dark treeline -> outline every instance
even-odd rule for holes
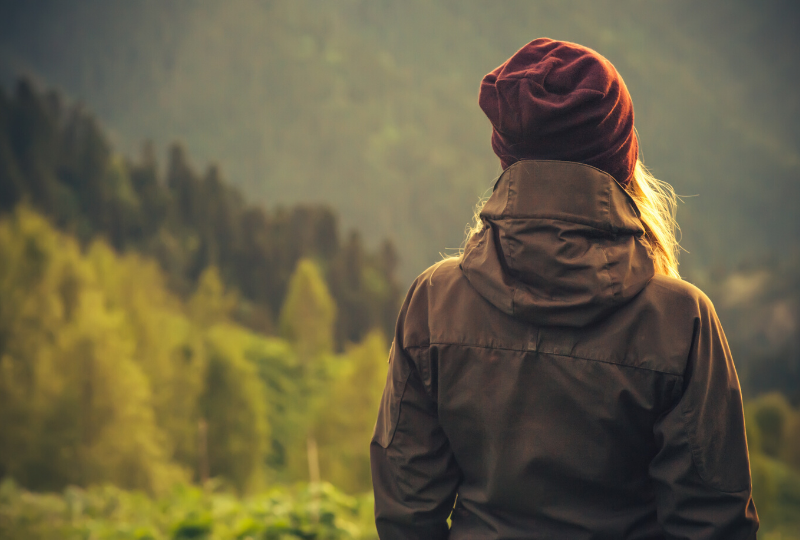
[[[387,240],[374,253],[366,249],[358,232],[352,231],[342,240],[336,214],[325,205],[301,205],[269,211],[246,203],[239,191],[226,182],[218,166],[212,164],[201,175],[192,166],[181,144],[170,146],[165,174],[159,168],[154,147],[146,142],[137,161],[116,154],[98,122],[80,106],[68,105],[57,92],[39,93],[30,81],[19,80],[12,97],[0,88],[0,210],[7,213],[22,201],[48,216],[57,227],[77,237],[83,244],[100,235],[120,252],[131,250],[156,258],[166,274],[171,289],[185,298],[195,289],[200,274],[211,265],[217,267],[226,286],[240,293],[233,316],[248,327],[267,333],[276,333],[276,320],[291,275],[301,257],[315,258],[323,271],[338,308],[335,334],[337,346],[358,341],[374,326],[390,335],[396,314],[400,292],[395,275],[398,260],[394,246]]]

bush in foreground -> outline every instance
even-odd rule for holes
[[[372,540],[377,538],[372,517],[373,500],[369,495],[354,497],[343,494],[327,483],[298,485],[294,487],[277,487],[261,494],[243,498],[186,485],[178,486],[167,495],[159,498],[152,498],[140,492],[122,490],[112,486],[95,487],[87,489],[69,487],[60,494],[39,494],[21,490],[12,480],[5,480],[0,486],[0,538],[31,540],[58,538],[68,540],[290,540]]]

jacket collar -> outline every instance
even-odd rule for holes
[[[598,321],[638,294],[655,272],[646,244],[642,242],[644,231],[635,203],[611,175],[587,165],[570,162],[535,160],[522,160],[507,168],[498,180],[493,193],[481,212],[484,229],[469,240],[460,266],[470,284],[488,301],[504,312],[540,325],[584,326]]]
[[[495,183],[493,194],[482,209],[481,216],[485,219],[528,218],[542,218],[559,219],[583,224],[613,233],[644,234],[640,218],[640,213],[633,200],[611,175],[589,165],[573,162],[546,160],[521,160],[508,167]]]

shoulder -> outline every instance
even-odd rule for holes
[[[458,288],[467,283],[460,266],[460,259],[456,258],[449,258],[441,261],[431,266],[424,271],[415,279],[410,288],[406,300],[419,303],[418,302],[424,299],[428,300],[432,297],[440,297],[448,292],[451,292],[454,287]]]
[[[398,322],[403,324],[404,345],[408,347],[423,346],[430,344],[432,333],[439,337],[445,327],[458,327],[462,315],[466,313],[474,313],[476,304],[485,302],[477,294],[463,275],[458,258],[449,258],[434,264],[419,275],[412,284],[407,294]]]
[[[645,293],[655,300],[681,308],[680,311],[690,311],[697,315],[701,315],[715,312],[713,303],[704,292],[694,285],[684,280],[656,274],[645,288]]]
[[[699,332],[714,327],[713,305],[706,295],[697,287],[685,281],[656,274],[635,298],[599,324],[575,331],[579,344],[573,348],[578,356],[597,358],[597,354],[606,354],[619,362],[660,372],[680,375],[685,372],[687,363]]]
[[[434,286],[434,283],[441,284],[462,278],[463,274],[460,267],[461,259],[452,257],[440,261],[430,266],[418,276],[415,282],[425,286]]]

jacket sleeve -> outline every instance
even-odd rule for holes
[[[398,319],[397,330],[390,354],[388,375],[370,448],[372,479],[375,497],[375,518],[379,537],[383,540],[429,540],[446,539],[448,535],[447,519],[452,510],[460,478],[460,471],[453,456],[448,440],[439,424],[436,402],[430,391],[426,388],[417,363],[403,346],[403,322],[407,314],[410,292]],[[428,347],[413,350],[419,362],[429,361]]]
[[[699,303],[699,312],[694,321],[694,331],[680,397],[672,409],[661,417],[654,427],[657,452],[650,466],[650,474],[655,486],[658,517],[668,539],[715,540],[755,540],[759,521],[751,495],[751,480],[740,386],[728,345],[719,321],[709,300],[703,297]]]

